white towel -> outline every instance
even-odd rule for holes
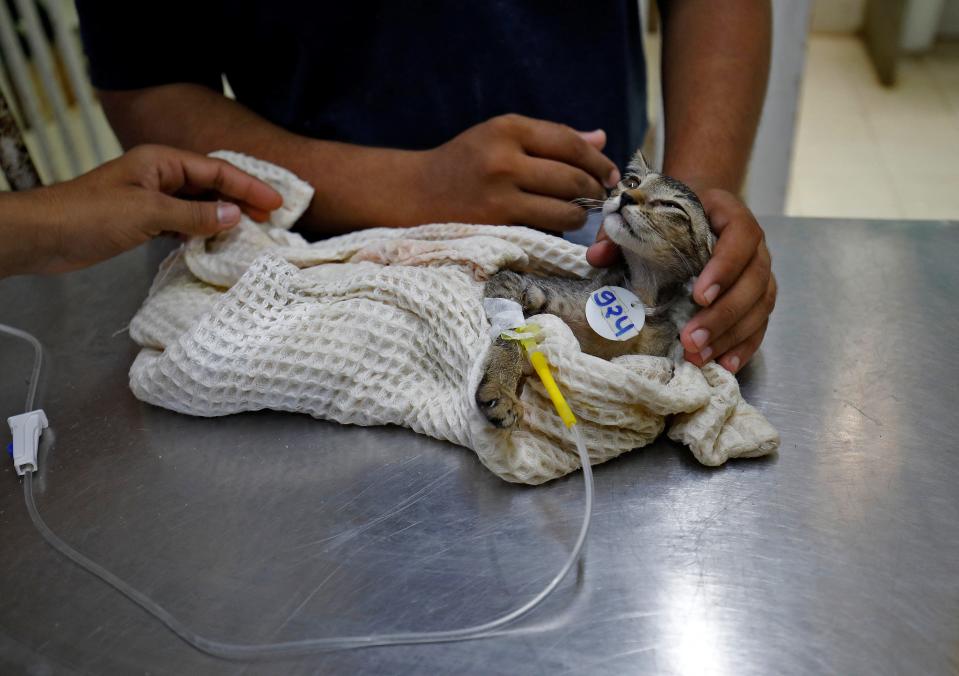
[[[491,340],[483,303],[483,282],[500,268],[581,277],[593,274],[583,247],[527,228],[454,224],[360,231],[311,244],[288,230],[310,203],[312,188],[292,174],[273,165],[234,153],[214,154],[263,179],[284,195],[284,206],[263,226],[245,217],[238,226],[209,240],[194,238],[165,260],[141,309],[131,322],[131,336],[143,348],[130,369],[131,390],[143,401],[191,415],[216,416],[261,409],[303,412],[319,418],[360,425],[396,424],[470,448],[490,470],[507,481],[538,484],[576,470],[580,464],[573,444],[536,377],[529,378],[523,396],[524,418],[513,430],[496,429],[480,414],[473,397]],[[627,356],[608,361],[582,353],[569,328],[554,315],[531,317],[543,330],[542,348],[581,426],[594,465],[655,440],[671,417],[669,436],[688,445],[700,463],[719,466],[729,458],[765,455],[778,448],[778,435],[761,414],[742,399],[735,377],[714,363],[700,369],[676,357]]]

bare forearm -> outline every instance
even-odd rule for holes
[[[240,104],[202,86],[190,84],[177,84],[138,90],[101,93],[105,111],[125,148],[144,143],[161,143],[204,153],[219,149],[236,150],[270,161],[289,169],[313,185],[316,192],[304,224],[314,231],[332,233],[374,226],[407,226],[431,220],[422,211],[423,201],[403,198],[415,193],[421,167],[420,153],[380,148],[371,148],[308,138],[291,133],[269,122]]]
[[[56,257],[59,251],[55,225],[58,219],[55,188],[42,188],[20,193],[0,193],[0,278],[42,270],[50,260]]]
[[[771,8],[769,0],[668,0],[660,3],[663,13],[663,87],[666,137],[664,167],[666,173],[681,179],[698,189],[719,188],[736,193],[741,189],[762,108],[768,74],[771,37]]]

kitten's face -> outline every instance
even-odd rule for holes
[[[686,185],[672,178],[650,171],[641,153],[637,152],[623,177],[604,204],[604,228],[609,237],[627,252],[627,261],[637,257],[643,262],[656,268],[672,270],[687,277],[697,276],[708,261],[714,240],[706,215],[698,198]]]

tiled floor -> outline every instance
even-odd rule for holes
[[[880,86],[861,42],[857,37],[812,35],[802,91],[787,210],[788,215],[959,220],[959,44],[940,44],[928,55],[907,57],[901,62],[899,82],[893,89]]]

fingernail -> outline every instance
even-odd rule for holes
[[[713,349],[711,347],[703,348],[699,354],[704,364],[708,361],[713,353]]]
[[[720,291],[720,286],[717,284],[713,284],[703,294],[707,304],[711,304],[715,299],[718,295]]]
[[[710,335],[708,330],[701,328],[692,332],[691,337],[694,344],[701,350],[700,354],[704,354],[703,348],[708,341]]]
[[[217,220],[220,225],[231,225],[239,221],[241,214],[240,208],[235,204],[224,202],[218,202],[217,207]]]
[[[738,356],[733,356],[728,360],[729,366],[729,370],[734,373],[738,371],[741,361]]]
[[[621,178],[621,175],[618,169],[614,168],[610,173],[606,180],[605,187],[610,189],[616,186],[619,182]]]

